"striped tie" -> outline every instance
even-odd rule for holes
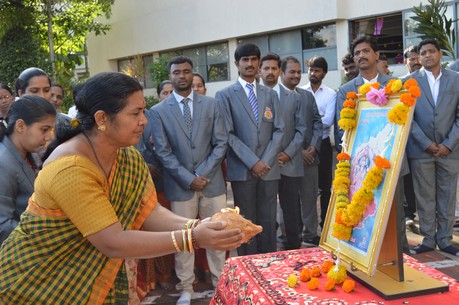
[[[256,120],[258,123],[258,103],[257,98],[255,94],[253,89],[253,85],[249,83],[247,83],[246,86],[249,90],[249,96],[248,94],[249,101],[253,111]]]
[[[183,113],[184,119],[189,130],[189,133],[191,137],[192,123],[191,112],[188,103],[191,100],[188,98],[184,98],[181,102],[183,105]]]

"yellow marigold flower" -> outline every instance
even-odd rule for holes
[[[344,220],[348,222],[353,226],[357,224],[360,220],[366,208],[366,205],[358,204],[352,204],[352,203],[348,206],[347,210],[347,214],[346,212],[347,219],[346,220],[344,216],[343,219]]]
[[[307,281],[307,285],[310,290],[314,290],[318,289],[319,285],[319,281],[318,278],[312,278],[308,283]]]
[[[356,92],[350,91],[352,92],[347,92],[346,97],[348,99],[355,99],[359,96],[357,96]]]
[[[392,79],[386,84],[385,88],[385,92],[388,96],[389,95],[392,93],[392,84],[395,80],[396,79]]]
[[[336,208],[346,208],[348,203],[349,203],[349,199],[347,195],[338,195],[336,201]]]
[[[321,268],[318,266],[314,266],[312,269],[311,273],[312,277],[320,277],[321,275]]]
[[[336,284],[341,284],[346,279],[347,275],[346,269],[344,266],[340,265],[334,267],[327,273],[327,277],[330,279],[335,280]]]
[[[335,280],[331,279],[329,279],[326,283],[324,287],[325,292],[326,291],[330,291],[335,290],[335,284],[336,284]]]
[[[396,80],[395,79],[391,86],[391,90],[393,93],[396,92],[400,91],[402,88],[403,87],[402,83],[403,82],[399,79]]]
[[[373,166],[368,172],[364,179],[362,183],[365,188],[373,190],[377,188],[381,182],[383,177],[384,172],[383,169],[376,166]]]
[[[340,113],[340,118],[344,118],[351,119],[355,118],[356,112],[354,109],[348,108],[343,108]]]
[[[408,118],[408,115],[409,107],[402,103],[400,103],[396,105],[388,112],[388,117],[390,122],[392,122],[401,125],[405,124]]]
[[[413,98],[417,98],[421,96],[421,91],[419,87],[415,86],[412,86],[408,88],[409,91]]]
[[[342,224],[338,223],[335,222],[332,226],[333,227],[332,236],[340,240],[349,241],[350,238],[352,233],[352,227],[349,227]]]
[[[339,168],[345,168],[350,169],[350,162],[348,161],[342,161],[338,163],[337,163],[336,167]]]
[[[356,121],[354,119],[350,119],[342,118],[344,119],[340,119],[338,122],[339,127],[344,130],[349,130],[355,127],[356,125]]]
[[[350,179],[347,177],[338,176],[337,178],[336,176],[333,182],[333,185],[335,189],[340,189],[340,190],[344,189],[348,189],[350,184]]]
[[[293,288],[298,285],[298,279],[296,275],[294,274],[292,274],[288,277],[287,282],[288,286],[292,288]]]
[[[355,201],[364,205],[370,203],[374,196],[372,190],[367,189],[363,187],[360,188],[360,189],[355,192],[352,198],[352,201]]]
[[[335,177],[338,176],[342,176],[346,177],[349,176],[350,172],[350,169],[346,168],[339,168],[335,170]]]
[[[400,97],[400,101],[405,104],[405,105],[409,107],[415,104],[416,101],[415,100],[413,96],[409,93],[403,93]]]
[[[335,266],[334,265],[332,261],[328,260],[327,260],[322,264],[321,271],[324,273],[328,273],[331,268]]]
[[[404,88],[409,90],[410,87],[414,86],[418,86],[418,85],[417,81],[413,78],[409,78],[411,79],[406,80],[404,84]]]
[[[342,287],[344,292],[349,293],[353,291],[355,287],[355,281],[351,280],[352,279],[349,279],[345,280]]]
[[[72,119],[70,122],[70,125],[74,128],[76,128],[80,126],[82,122],[79,119],[73,118]]]
[[[364,84],[358,88],[358,93],[364,95],[365,95],[370,91],[371,85],[372,84],[366,83]]]
[[[348,195],[348,191],[340,190],[336,190],[335,193],[337,196],[346,196]]]
[[[303,282],[308,282],[311,278],[311,271],[306,267],[305,267],[300,274],[300,280]]]

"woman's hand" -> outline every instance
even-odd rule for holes
[[[240,229],[235,229],[225,230],[226,223],[222,222],[211,222],[206,219],[206,221],[201,222],[194,230],[195,237],[199,247],[201,248],[217,250],[231,250],[238,247],[242,244],[243,234]]]

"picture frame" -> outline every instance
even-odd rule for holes
[[[333,253],[339,252],[340,259],[346,263],[370,276],[375,275],[378,259],[385,234],[399,176],[402,165],[406,145],[414,112],[414,107],[410,107],[407,121],[403,126],[389,122],[387,114],[400,100],[400,93],[391,94],[386,105],[378,106],[368,102],[362,94],[358,98],[356,108],[356,120],[357,124],[350,132],[346,132],[346,138],[349,145],[347,151],[351,158],[350,162],[351,166],[349,198],[350,200],[354,192],[361,186],[367,172],[374,164],[373,158],[384,152],[383,156],[390,161],[390,168],[386,170],[381,183],[374,191],[374,198],[371,204],[367,207],[363,216],[359,223],[355,225],[349,241],[340,241],[332,236],[336,210],[335,206],[337,197],[333,189],[320,243],[321,247]]]

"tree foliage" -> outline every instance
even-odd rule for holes
[[[167,66],[168,60],[169,62],[169,57],[165,56],[161,56],[161,57],[155,59],[152,64],[148,67],[154,86],[156,87],[163,81],[169,79],[169,72]]]
[[[0,55],[0,70],[9,75],[0,75],[0,79],[11,84],[21,71],[31,66],[36,66],[48,71],[52,75],[56,75],[56,82],[70,83],[73,76],[73,68],[82,62],[81,56],[85,51],[85,40],[88,33],[93,32],[97,35],[104,34],[110,29],[110,25],[99,22],[96,17],[110,17],[111,9],[114,0],[14,0],[2,0],[0,4],[0,54],[10,54],[6,57]],[[51,2],[53,48],[55,55],[55,71],[50,71],[51,65],[49,59],[50,50],[48,42],[48,15],[46,9],[47,1]],[[28,52],[22,52],[25,46]]]
[[[413,7],[412,11],[416,15],[410,18],[418,22],[414,30],[415,32],[423,35],[423,38],[435,38],[438,42],[442,50],[446,55],[456,60],[456,53],[455,48],[456,36],[454,28],[454,24],[458,19],[454,20],[446,16],[447,6],[444,0],[428,0],[430,5],[426,6],[419,5],[419,7]]]

